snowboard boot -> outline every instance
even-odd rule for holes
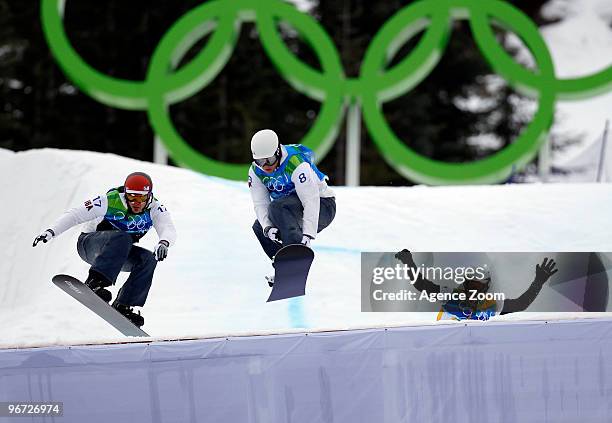
[[[144,318],[140,314],[140,312],[134,313],[132,306],[129,306],[119,303],[115,300],[112,305],[113,309],[114,308],[120,313],[133,323],[135,326],[140,327],[144,325]]]
[[[104,277],[97,272],[90,270],[89,275],[85,283],[86,287],[87,286],[95,293],[104,301],[108,303],[112,300],[112,296],[111,292],[104,288],[111,285]]]

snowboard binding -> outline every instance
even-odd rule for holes
[[[111,292],[104,288],[111,285],[103,276],[96,272],[90,269],[89,275],[85,283],[89,288],[105,302],[110,303],[112,296]]]
[[[144,325],[144,317],[139,313],[141,312],[136,313],[133,311],[133,307],[129,306],[119,303],[115,300],[112,305],[112,307],[132,322],[135,326],[140,327]]]

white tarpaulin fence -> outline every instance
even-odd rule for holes
[[[494,322],[263,336],[151,343],[43,348],[0,351],[0,401],[63,401],[63,418],[39,418],[35,421],[88,422],[309,422],[441,422],[535,422],[602,423],[612,421],[612,319],[546,322]]]

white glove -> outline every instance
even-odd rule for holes
[[[313,238],[309,235],[304,234],[301,241],[301,244],[306,246],[309,247],[310,247],[310,243]]]
[[[48,229],[35,238],[33,245],[34,248],[41,240],[44,243],[46,243],[52,239],[55,235],[53,231],[54,230]]]
[[[155,248],[153,253],[157,261],[162,261],[167,257],[169,245],[168,241],[164,240],[160,240],[156,247]]]
[[[278,228],[270,226],[269,226],[264,229],[264,235],[268,238],[277,243],[282,244],[282,242],[278,234]]]

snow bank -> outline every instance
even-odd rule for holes
[[[336,188],[338,208],[337,220],[314,241],[315,258],[306,297],[269,304],[265,303],[269,290],[263,277],[272,269],[251,231],[254,216],[246,183],[232,182],[182,169],[132,160],[110,154],[46,149],[15,153],[0,150],[0,176],[3,198],[11,200],[1,210],[3,258],[0,262],[0,346],[23,346],[126,341],[115,330],[50,283],[54,274],[67,273],[83,279],[89,267],[76,254],[77,227],[49,243],[32,248],[33,237],[50,225],[64,210],[122,183],[124,176],[135,170],[147,171],[154,179],[156,196],[164,202],[173,216],[180,237],[166,260],[158,265],[149,299],[143,311],[146,321],[144,329],[158,339],[201,337],[244,333],[283,332],[303,328],[313,330],[432,323],[432,314],[360,313],[360,251],[393,251],[409,248],[415,251],[612,251],[612,231],[608,222],[612,205],[612,185],[604,184],[473,186],[466,187],[358,188]],[[140,244],[152,249],[158,239],[153,230]],[[128,276],[122,273],[119,285]]]

